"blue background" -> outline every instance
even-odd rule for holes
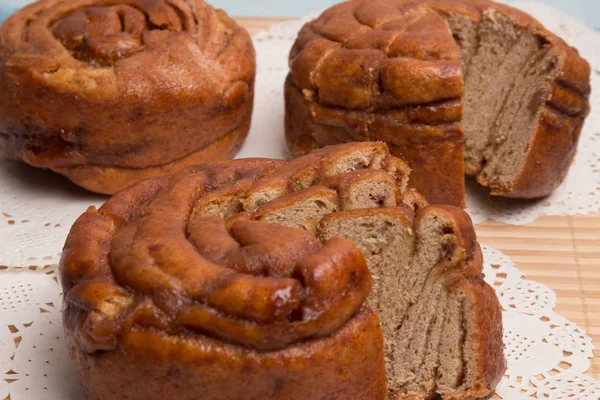
[[[222,8],[228,12],[231,16],[261,16],[294,17],[304,16],[324,9],[333,4],[339,2],[339,0],[264,0],[257,1],[247,0],[209,0],[210,3],[217,7]],[[600,28],[600,0],[538,0],[554,7],[595,28]],[[0,0],[0,21],[4,20],[11,12],[29,2],[28,0]],[[523,0],[504,0],[508,3],[517,3]]]

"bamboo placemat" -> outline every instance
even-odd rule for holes
[[[549,287],[556,292],[558,298],[557,313],[583,327],[599,349],[594,352],[597,358],[592,360],[592,365],[588,374],[600,380],[600,215],[589,215],[585,216],[543,216],[535,222],[526,226],[512,226],[494,222],[487,222],[476,226],[480,242],[500,250],[512,260],[520,270],[526,273],[528,277]],[[252,34],[268,29],[272,24],[285,20],[285,18],[262,18],[245,17],[236,19]]]

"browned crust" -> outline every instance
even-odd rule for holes
[[[403,121],[411,105],[427,105],[434,99],[456,99],[462,103],[461,87],[452,77],[448,77],[448,87],[420,86],[418,76],[424,71],[421,67],[405,65],[395,70],[387,67],[395,54],[390,50],[393,46],[392,31],[401,37],[411,32],[412,26],[420,27],[410,40],[402,40],[404,56],[418,60],[427,59],[440,63],[457,59],[456,50],[444,39],[452,37],[446,28],[446,36],[439,35],[443,30],[427,10],[434,10],[441,15],[461,14],[480,22],[485,10],[494,10],[509,16],[523,28],[538,36],[556,55],[556,75],[551,93],[540,108],[538,125],[519,175],[513,183],[500,185],[481,176],[477,179],[482,185],[489,186],[493,195],[520,198],[535,198],[550,194],[563,180],[573,159],[583,122],[589,113],[590,67],[575,49],[547,30],[534,18],[514,8],[484,0],[467,1],[463,0],[380,0],[373,2],[354,0],[332,7],[320,17],[303,28],[290,54],[290,74],[285,84],[286,114],[285,132],[290,153],[295,157],[322,146],[352,141],[383,140],[390,145],[394,154],[405,157],[413,169],[416,180],[412,183],[435,204],[440,201],[463,206],[464,183],[462,177],[464,167],[461,160],[461,136],[454,144],[435,156],[428,154],[427,147],[444,140],[433,130],[418,130],[409,126],[418,120],[408,120],[408,124],[396,124],[392,135],[384,137],[375,133],[382,129],[372,127],[380,109],[390,108],[403,110],[392,118]],[[452,132],[453,128],[440,127],[437,117],[453,115],[444,109],[437,109],[417,121],[437,127],[439,132]],[[396,80],[403,89],[396,91],[385,82],[387,71],[401,71]],[[343,68],[328,69],[329,64],[335,66],[338,59]],[[555,110],[556,118],[549,117],[548,107]],[[386,28],[383,32],[373,30],[374,26]],[[416,78],[413,83],[404,85],[410,77]],[[420,143],[420,150],[415,150],[415,143]],[[445,122],[460,122],[460,115],[455,120]],[[364,71],[359,80],[356,73]],[[441,171],[446,171],[446,176],[440,176]]]
[[[464,197],[465,190],[464,173],[464,161],[462,151],[462,141],[445,140],[428,144],[408,144],[401,146],[390,146],[393,155],[409,161],[413,171],[408,184],[424,195],[430,204],[449,204],[462,207],[467,206]],[[440,169],[440,162],[447,167]]]
[[[225,135],[204,149],[192,153],[179,160],[173,161],[164,165],[144,168],[132,168],[97,165],[86,165],[50,167],[56,172],[66,176],[77,185],[94,192],[108,194],[114,194],[136,183],[149,178],[173,174],[188,166],[204,163],[226,160],[233,158],[244,142],[249,130],[249,115],[246,123],[238,129]]]
[[[122,338],[122,346],[115,352],[88,354],[79,350],[71,330],[67,327],[66,334],[69,351],[81,376],[87,400],[125,399],[132,400],[146,400],[151,398],[172,399],[194,399],[201,393],[204,400],[300,400],[322,398],[330,400],[351,400],[384,399],[386,391],[385,372],[383,361],[383,339],[378,318],[369,308],[365,308],[338,332],[330,337],[299,344],[279,351],[266,353],[238,348],[204,336],[191,334],[186,338],[167,335],[154,330],[134,329]]]
[[[476,384],[468,396],[462,398],[482,398],[492,393],[506,371],[507,365],[504,356],[504,351],[501,308],[495,291],[480,278],[475,277],[464,280],[460,285],[460,289],[467,297],[470,308],[469,313],[477,328],[473,333],[473,353],[477,359],[474,364],[480,368],[474,372]]]
[[[415,7],[408,3],[379,1],[368,3],[355,1],[333,7],[320,18],[304,27],[290,55],[291,72],[286,82],[286,136],[291,153],[295,156],[303,154],[315,148],[352,141],[381,140],[389,144],[394,154],[408,162],[414,172],[410,185],[415,187],[434,203],[448,203],[464,206],[464,163],[461,149],[463,138],[462,127],[454,124],[460,120],[463,90],[456,46],[443,19],[430,9]],[[428,146],[437,144],[444,141],[443,147],[452,146],[444,160],[435,159],[428,151]],[[436,173],[434,166],[442,162],[448,169],[445,174]],[[382,30],[373,30],[373,26],[386,27]],[[426,38],[427,33],[436,39]]]
[[[0,30],[0,152],[38,167],[48,168],[73,177],[73,181],[91,190],[104,193],[113,193],[144,178],[200,162],[231,158],[248,133],[254,93],[255,55],[249,34],[223,12],[214,9],[201,0],[173,3],[160,0],[130,2],[95,8],[93,1],[77,0],[68,1],[42,0],[17,12],[5,22]],[[97,49],[91,44],[82,51],[69,50],[69,37],[76,37],[82,21],[81,12],[101,13],[89,21],[101,20],[92,30],[105,36],[81,39],[82,43],[102,43]],[[122,16],[127,31],[116,40],[110,24]],[[139,39],[142,45],[130,54],[119,46],[129,45]],[[145,28],[151,19],[166,30]],[[144,29],[139,38],[133,33]],[[123,57],[113,55],[128,53]],[[112,54],[114,59],[104,59]]]
[[[311,103],[293,85],[288,75],[285,87],[286,100],[285,131],[288,147],[293,157],[301,156],[320,147],[348,142],[370,140],[387,142],[393,155],[405,160],[412,170],[409,185],[419,191],[433,204],[445,203],[465,207],[464,190],[463,130],[459,124],[449,123],[460,117],[461,103],[451,102],[410,110],[401,111],[402,116],[375,115],[368,118],[356,111],[347,112],[327,108]],[[433,126],[417,123],[434,117],[441,125]],[[397,122],[399,118],[406,119],[405,123]],[[442,169],[440,163],[446,166]]]
[[[285,134],[288,150],[293,158],[297,158],[309,153],[318,147],[314,138],[314,124],[309,102],[293,85],[290,74],[288,75],[284,86],[285,108],[284,127],[285,125]]]

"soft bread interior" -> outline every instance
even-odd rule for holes
[[[445,16],[459,47],[459,52],[466,90],[463,118],[466,137],[465,148],[465,168],[467,175],[477,177],[480,182],[497,192],[509,192],[517,180],[527,158],[531,143],[536,132],[540,109],[552,91],[552,84],[559,72],[559,59],[545,40],[531,29],[524,29],[511,17],[492,9],[484,11],[480,24],[467,16],[452,14]]]
[[[296,227],[317,226],[316,233],[322,242],[337,236],[353,240],[365,255],[374,279],[373,289],[369,302],[381,318],[385,340],[384,344],[390,399],[409,398],[426,398],[436,393],[468,399],[477,383],[478,360],[467,332],[476,325],[470,303],[473,299],[459,290],[451,290],[458,280],[464,279],[459,271],[449,271],[452,267],[463,266],[464,250],[457,244],[458,240],[454,225],[442,215],[413,204],[417,211],[417,219],[412,208],[405,204],[392,208],[373,208],[370,201],[323,216],[321,211],[313,207],[303,207],[301,213],[295,212],[298,208],[289,204],[289,199],[282,198],[273,201],[257,214],[271,216],[288,215],[288,219],[278,219],[277,223]],[[318,189],[299,192],[299,204],[307,204],[307,196],[322,202]]]
[[[474,351],[466,343],[465,325],[470,317],[465,311],[465,303],[469,298],[448,289],[455,277],[444,269],[463,255],[453,253],[459,249],[448,244],[454,242],[452,225],[435,213],[425,216],[414,227],[408,212],[404,209],[383,209],[370,215],[359,212],[339,212],[326,217],[321,223],[320,240],[338,236],[353,240],[363,252],[371,269],[375,283],[370,302],[382,320],[385,339],[386,365],[388,376],[389,398],[425,398],[436,393],[449,396],[468,396],[469,388],[474,386],[474,377],[469,377],[469,370],[476,371]]]

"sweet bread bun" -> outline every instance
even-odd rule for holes
[[[216,10],[201,0],[181,1],[155,0],[108,1],[100,0],[42,0],[16,12],[0,28],[0,152],[38,167],[51,169],[66,176],[79,185],[92,191],[111,194],[146,178],[175,173],[186,166],[232,158],[248,133],[252,109],[255,71],[255,55],[249,35],[221,10]]]
[[[191,167],[171,176],[147,180],[119,193],[98,210],[91,208],[72,226],[61,261],[61,276],[65,294],[63,317],[67,341],[88,400],[112,399],[295,400],[352,400],[427,397],[436,392],[458,399],[488,396],[504,372],[500,307],[494,292],[481,278],[481,256],[469,218],[460,208],[429,206],[415,190],[406,190],[409,169],[381,143],[362,143],[327,147],[291,162],[260,159],[238,160]]]
[[[513,8],[486,0],[353,0],[336,5],[303,27],[290,54],[290,73],[285,84],[287,142],[293,157],[323,146],[354,141],[385,141],[393,154],[406,160],[413,170],[410,185],[415,187],[433,203],[464,205],[464,174],[474,177],[494,195],[521,198],[535,198],[550,194],[563,180],[573,159],[583,123],[589,112],[590,66],[576,51],[528,15]]]

